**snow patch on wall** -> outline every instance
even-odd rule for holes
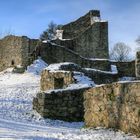
[[[92,79],[84,75],[83,73],[79,72],[74,72],[74,77],[73,77],[75,81],[75,83],[74,84],[70,84],[67,88],[68,89],[73,89],[82,88],[91,87],[95,86],[94,80],[93,82]]]
[[[112,73],[118,74],[116,73],[118,73],[117,66],[115,65],[111,65],[111,69]]]

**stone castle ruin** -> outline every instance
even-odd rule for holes
[[[37,46],[35,52],[34,51],[35,56],[39,56],[49,64],[55,63],[68,62],[73,62],[84,68],[92,68],[99,69],[105,71],[110,71],[111,67],[110,60],[109,62],[108,43],[108,22],[106,21],[102,21],[100,17],[100,11],[96,10],[91,10],[85,15],[77,20],[66,25],[62,26],[61,30],[57,30],[57,34],[56,39],[46,42],[42,42],[41,45]],[[99,58],[97,59],[94,58]]]
[[[24,36],[20,37],[11,35],[4,38],[0,40],[0,50],[1,48],[0,55],[1,59],[0,64],[0,70],[3,70],[11,66],[22,65],[23,67],[27,67],[31,62],[39,56],[49,64],[55,63],[66,62],[73,62],[78,64],[83,67],[91,67],[98,68],[102,70],[108,70],[110,69],[110,65],[108,59],[109,58],[108,51],[108,22],[100,20],[100,11],[94,10],[92,10],[84,16],[73,22],[69,24],[62,26],[62,29],[58,31],[58,38],[49,42],[45,43],[42,42],[39,46],[38,44],[39,40],[35,39],[29,39],[28,37]],[[93,58],[99,58],[98,60],[94,60]]]
[[[85,15],[75,21],[65,25],[61,29],[57,31],[56,39],[41,42],[36,39],[30,39],[24,36],[20,37],[16,36],[8,36],[0,40],[0,71],[13,66],[21,65],[25,68],[40,56],[49,66],[41,72],[40,91],[33,100],[33,108],[45,118],[58,119],[68,121],[84,121],[87,127],[103,127],[119,129],[127,133],[130,132],[140,137],[140,93],[139,95],[140,83],[139,79],[140,77],[140,54],[138,51],[135,61],[127,62],[117,62],[109,60],[108,41],[108,22],[101,20],[100,11],[96,10],[91,10]],[[123,76],[133,77],[132,81],[126,82],[120,82],[120,78],[125,77]],[[118,69],[115,72],[113,69],[114,67]]]
[[[11,35],[9,35],[0,40],[0,71],[4,70],[10,67],[14,67],[15,66],[20,65],[24,67],[26,67],[30,64],[31,64],[33,60],[31,55],[37,44],[38,40],[34,39],[29,39],[28,37],[24,36],[20,37]]]
[[[60,39],[60,36],[55,42],[60,45],[65,47],[73,51],[86,58],[102,58],[107,59],[109,58],[108,49],[108,22],[106,21],[102,21],[100,15],[100,11],[96,10],[92,10],[84,16],[75,21],[63,26],[62,25],[61,34],[62,34]],[[102,50],[102,54],[101,52]]]

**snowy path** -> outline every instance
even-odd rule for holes
[[[6,73],[1,72],[3,73],[0,73],[0,139],[7,139],[5,140],[13,139],[18,139],[18,140],[22,139],[26,140],[30,139],[37,140],[136,140],[136,138],[128,135],[126,135],[121,132],[117,132],[110,130],[104,129],[100,129],[90,130],[80,129],[83,127],[83,123],[69,123],[57,120],[55,121],[48,119],[44,119],[37,113],[33,110],[32,109],[32,102],[33,98],[39,90],[39,83],[40,77],[28,73],[22,74],[13,74],[9,72],[4,72]]]

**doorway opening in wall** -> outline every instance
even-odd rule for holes
[[[15,63],[13,59],[11,62],[12,67],[13,66],[14,66]]]
[[[54,87],[55,89],[59,89],[63,88],[64,84],[64,78],[54,78]]]

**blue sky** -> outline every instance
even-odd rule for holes
[[[83,15],[92,9],[97,9],[101,11],[102,19],[109,20],[109,38],[110,46],[119,41],[124,42],[129,45],[133,48],[135,45],[135,40],[140,33],[140,0],[68,0],[70,1],[64,0],[0,0],[0,33],[2,33],[10,31],[18,35],[26,35],[32,38],[38,38],[41,32],[46,29],[49,22],[53,21],[58,24],[65,24],[69,22],[74,20]]]

